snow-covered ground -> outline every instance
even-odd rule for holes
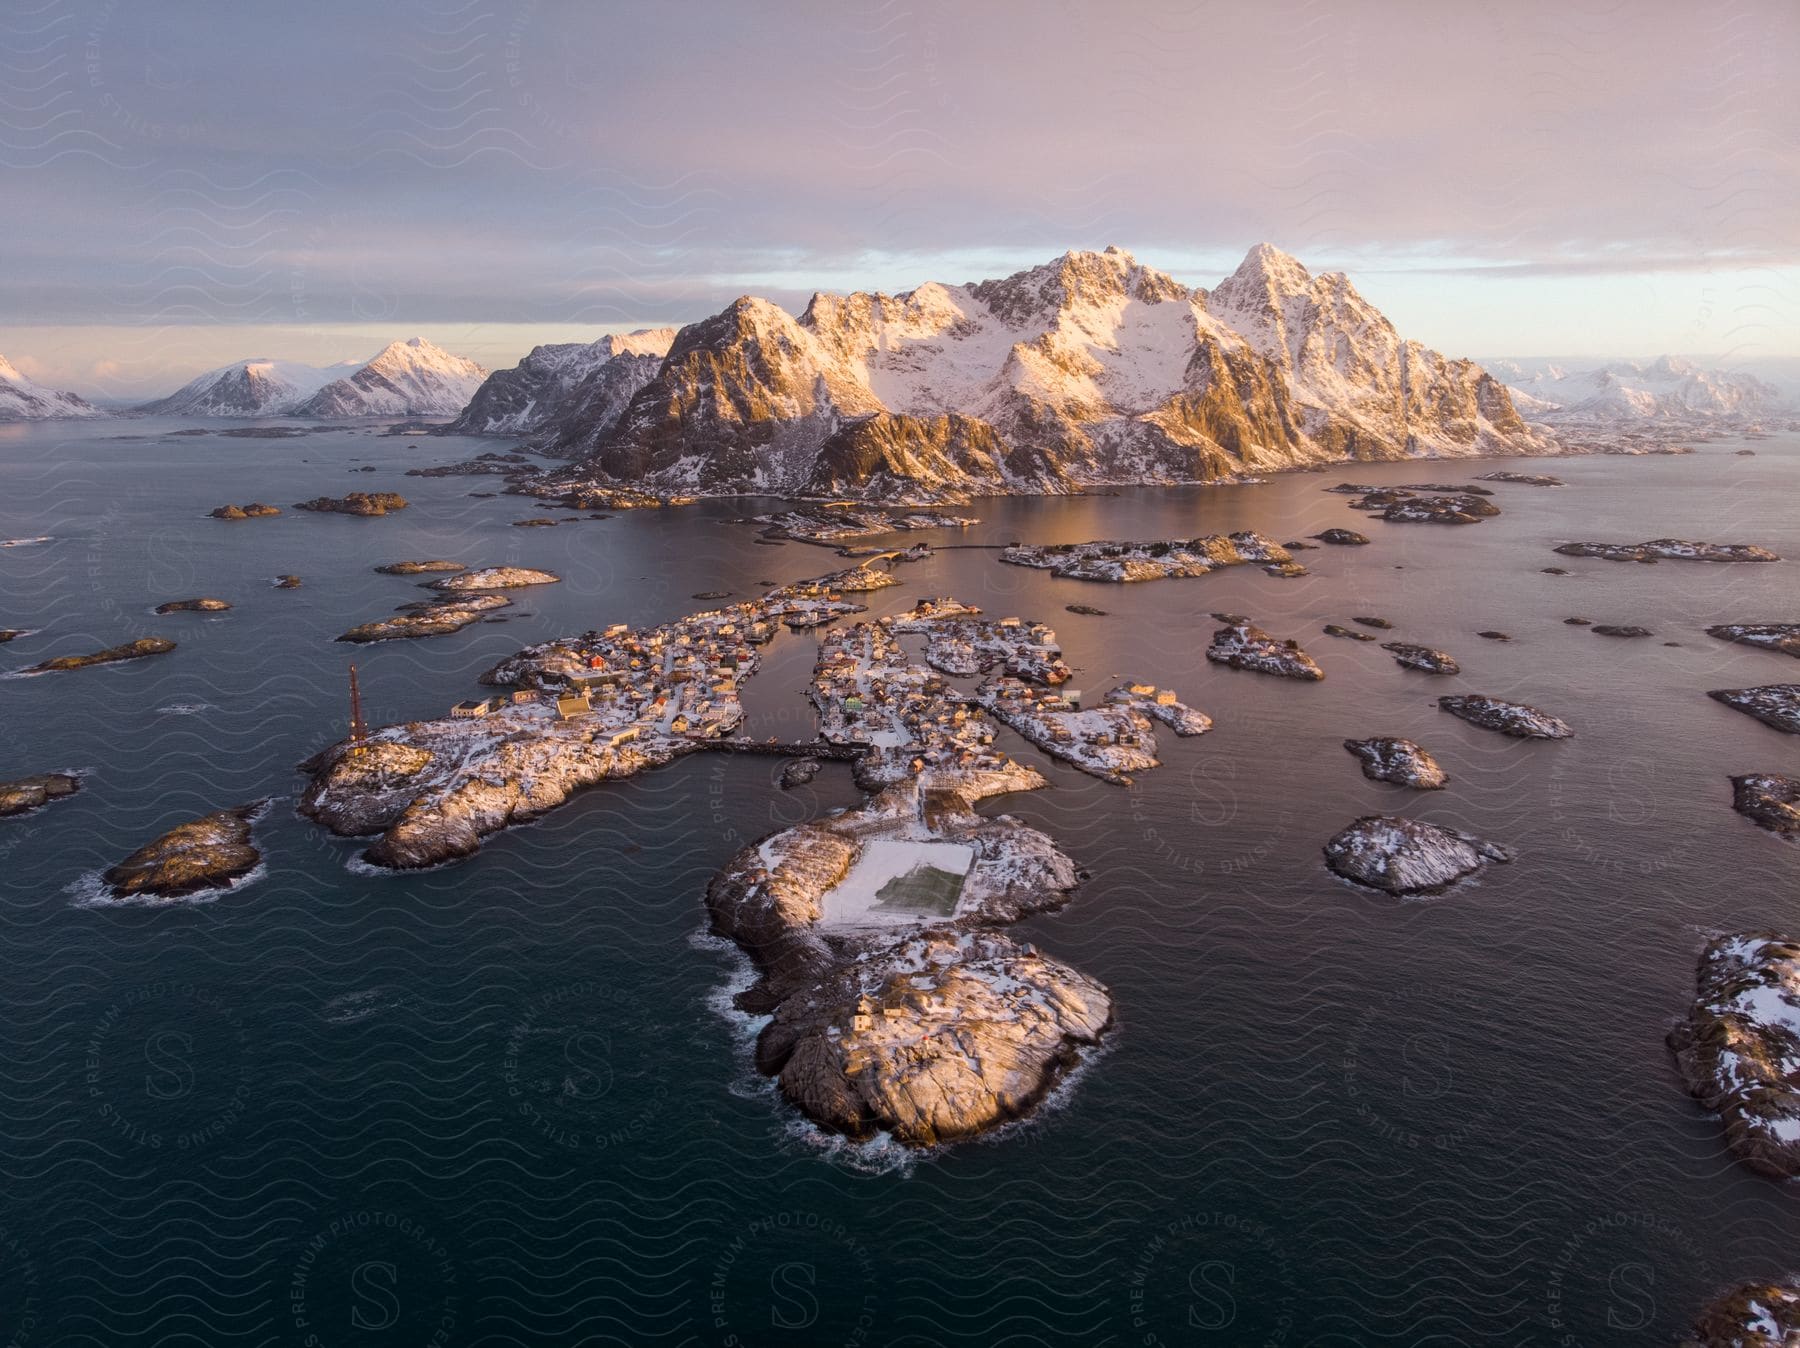
[[[910,907],[881,896],[880,891],[892,881],[904,878],[917,867],[927,867],[962,880],[974,863],[975,853],[971,847],[953,843],[891,839],[878,839],[864,844],[853,866],[841,882],[822,897],[824,926],[915,925],[923,918],[954,915],[954,906],[947,912]]]

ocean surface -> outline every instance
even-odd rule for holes
[[[297,762],[346,731],[346,666],[355,659],[372,723],[443,714],[491,663],[531,640],[696,611],[699,591],[751,592],[845,565],[824,547],[759,544],[744,501],[522,529],[511,521],[551,513],[483,478],[402,476],[506,443],[382,437],[366,427],[284,440],[165,435],[177,422],[0,427],[0,538],[44,540],[0,549],[0,627],[37,629],[0,649],[0,671],[156,632],[180,643],[164,658],[0,683],[0,778],[67,768],[89,773],[81,795],[0,827],[0,1344],[1336,1345],[1666,1344],[1724,1284],[1800,1271],[1800,1193],[1745,1170],[1679,1082],[1662,1037],[1690,1000],[1697,952],[1718,929],[1800,926],[1800,852],[1732,812],[1728,774],[1800,769],[1800,743],[1704,697],[1705,689],[1792,680],[1788,659],[1708,639],[1713,622],[1800,620],[1794,566],[1635,565],[1555,557],[1557,542],[1675,537],[1758,543],[1800,558],[1800,437],[1705,443],[1691,457],[1360,466],[1231,486],[978,503],[979,527],[907,538],[962,544],[1173,536],[1256,527],[1283,541],[1345,524],[1375,543],[1301,554],[1312,574],[1282,581],[1251,567],[1133,587],[1083,584],[999,564],[991,547],[945,547],[870,599],[876,614],[941,594],[1053,624],[1085,690],[1130,677],[1173,687],[1217,722],[1197,740],[1159,731],[1163,766],[1123,789],[1075,773],[1000,732],[1053,786],[995,803],[1054,834],[1090,876],[1066,909],[1020,932],[1112,988],[1119,1016],[1106,1047],[1030,1122],[927,1156],[822,1143],[749,1067],[749,1024],[723,1009],[745,972],[733,949],[705,936],[701,894],[715,868],[756,837],[858,799],[843,764],[783,793],[777,759],[705,754],[586,794],[455,866],[395,877],[358,868],[358,847],[296,817]],[[93,875],[184,818],[268,796],[261,872],[210,903],[95,907]],[[1513,849],[1517,860],[1437,899],[1409,902],[1351,888],[1325,872],[1320,845],[1354,817],[1388,810],[1465,828]],[[548,568],[564,578],[456,636],[355,648],[331,638],[422,593],[375,564],[437,557]],[[1492,484],[1505,515],[1468,528],[1365,523],[1328,484],[1462,481],[1498,465],[1560,474],[1564,489]],[[1329,674],[1314,686],[1223,669],[1203,660],[1216,609],[1300,639]],[[747,693],[751,735],[806,736],[813,637],[782,635]],[[1435,696],[1460,689],[1540,704],[1577,728],[1565,743],[1510,741],[1438,712]],[[1420,739],[1453,776],[1448,791],[1420,795],[1365,780],[1341,740],[1387,733]],[[1457,679],[1402,671],[1380,647],[1324,637],[1322,624],[1374,613],[1463,662]],[[401,490],[412,507],[381,520],[292,512],[293,501],[357,489]],[[232,602],[230,613],[151,615],[158,602],[206,594]],[[1607,640],[1567,618],[1649,626],[1655,640]],[[282,517],[222,524],[206,511],[260,499]]]

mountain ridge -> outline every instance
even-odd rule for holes
[[[0,422],[64,419],[89,419],[110,417],[111,413],[90,403],[71,392],[50,389],[35,382],[18,370],[4,355],[0,355]]]
[[[516,435],[535,433],[556,425],[571,414],[585,420],[610,421],[659,367],[678,330],[668,327],[638,329],[628,333],[606,335],[590,343],[538,344],[512,368],[492,371],[452,422],[433,430],[438,434]]]
[[[1555,444],[1521,417],[1502,383],[1472,361],[1446,357],[1399,334],[1341,272],[1316,275],[1272,245],[1259,244],[1217,289],[1191,288],[1120,249],[1076,250],[1004,278],[952,286],[932,281],[900,294],[815,292],[799,316],[749,294],[676,333],[661,366],[612,420],[563,418],[554,437],[559,451],[577,455],[587,479],[673,493],[843,495],[924,502],[990,494],[1059,492],[1108,485],[1193,481],[1336,460],[1549,452]]]

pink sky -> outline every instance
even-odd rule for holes
[[[1322,268],[1342,268],[1409,333],[1456,354],[1709,352],[1743,359],[1800,353],[1800,5],[1473,5],[981,3],[597,6],[577,3],[479,4],[450,18],[427,4],[131,7],[59,0],[38,18],[44,97],[0,106],[8,267],[0,272],[0,349],[36,377],[87,393],[136,397],[249,354],[333,361],[417,332],[490,364],[509,363],[533,342],[699,317],[746,290],[798,305],[810,290],[981,279],[1078,247],[1124,246],[1191,283],[1212,284],[1263,238]],[[0,32],[0,51],[24,51],[24,34]]]

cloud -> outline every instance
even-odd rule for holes
[[[1598,12],[1540,0],[1484,10],[1400,0],[1379,5],[1120,3],[1104,18],[1076,0],[914,0],[902,9],[795,0],[778,14],[724,0],[628,7],[548,0],[530,4],[238,6],[174,0],[155,6],[111,5],[49,29],[45,77],[72,92],[48,111],[0,107],[0,156],[10,179],[0,209],[11,264],[0,275],[0,310],[39,325],[609,324],[690,319],[768,277],[781,299],[814,286],[905,285],[1117,242],[1151,261],[1230,258],[1266,238],[1309,260],[1379,273],[1437,266],[1445,276],[1566,278],[1787,264],[1800,252],[1800,9],[1785,0],[1744,0],[1728,14],[1660,0]]]

